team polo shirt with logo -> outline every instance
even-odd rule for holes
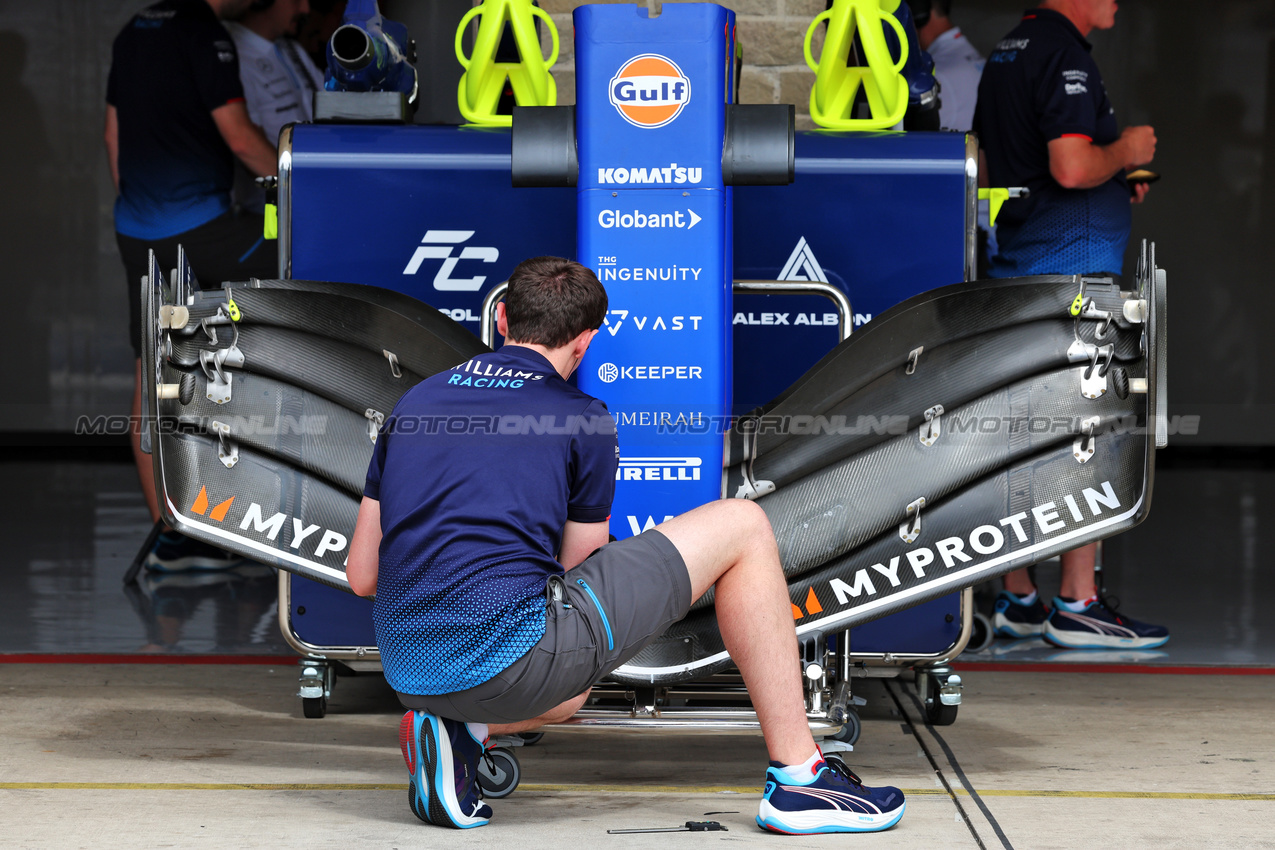
[[[223,139],[211,114],[213,110],[244,97],[234,43],[206,0],[163,0],[138,13],[114,40],[106,100],[117,109],[120,193],[115,205],[115,228],[122,235],[143,240],[164,239],[205,224],[229,210],[235,157]]]
[[[1123,171],[1093,189],[1065,189],[1050,175],[1048,142],[1072,135],[1102,146],[1119,139],[1118,124],[1089,44],[1067,18],[1054,10],[1035,9],[999,44],[987,60],[979,86],[974,125],[987,158],[989,184],[995,187],[1028,187],[1031,197],[1006,202],[997,220],[998,253],[992,257],[989,270],[992,277],[1100,272],[1120,273],[1131,226],[1130,193]]]
[[[363,494],[380,502],[382,536],[374,616],[376,638],[387,680],[400,693],[428,695],[454,693],[486,682],[529,651],[545,633],[545,581],[564,572],[557,558],[566,521],[604,523],[610,515],[619,455],[615,424],[603,403],[566,383],[545,357],[529,348],[509,346],[479,356],[422,382],[402,396],[378,437]]]

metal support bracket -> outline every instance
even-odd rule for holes
[[[368,436],[372,443],[376,443],[380,428],[383,426],[385,417],[383,413],[370,408],[365,410],[364,416],[368,421]]]
[[[919,427],[919,438],[922,445],[928,447],[934,444],[941,435],[941,418],[944,412],[944,407],[940,404],[931,407],[924,411],[925,423]]]
[[[899,527],[899,535],[903,541],[910,544],[918,538],[921,532],[921,512],[926,503],[926,498],[922,497],[906,505],[907,518]]]
[[[1081,378],[1081,393],[1084,398],[1097,399],[1107,392],[1108,386],[1107,375],[1114,358],[1114,345],[1099,346],[1076,339],[1070,345],[1067,352],[1068,361],[1072,363],[1086,362],[1090,363]]]
[[[1096,446],[1096,430],[1101,420],[1097,415],[1083,419],[1080,424],[1082,434],[1077,436],[1073,443],[1073,453],[1077,461],[1082,464],[1087,462],[1095,454]]]
[[[773,492],[777,489],[773,482],[768,480],[757,480],[754,474],[754,463],[756,459],[757,445],[755,428],[749,428],[745,426],[741,431],[744,440],[743,453],[746,459],[743,464],[743,470],[744,480],[737,489],[735,497],[750,500],[754,500]]]
[[[389,362],[392,375],[394,378],[398,379],[402,377],[402,373],[397,356],[392,352],[388,350],[383,350],[383,354]]]
[[[905,370],[905,375],[911,375],[915,373],[920,357],[924,350],[924,346],[919,346],[911,351],[908,356],[908,364]]]
[[[209,423],[209,430],[217,435],[219,444],[218,449],[218,458],[227,469],[231,469],[237,464],[239,457],[239,448],[237,443],[231,439],[231,427],[227,424],[214,420]]]
[[[224,368],[228,366],[242,368],[246,361],[241,351],[233,344],[229,348],[212,351],[200,351],[200,365],[207,379],[206,398],[219,406],[231,401],[233,375]]]

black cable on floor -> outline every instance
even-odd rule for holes
[[[1005,850],[1014,850],[1013,846],[995,818],[965,775],[950,747],[929,721],[922,704],[915,694],[909,692],[908,696],[912,701],[924,725],[934,737],[942,749],[946,758],[960,781],[962,786],[976,804],[994,831]],[[914,730],[914,735],[943,785],[948,792],[979,847],[986,850],[986,847],[960,802],[946,779],[924,740]],[[902,716],[908,717],[900,700],[888,680],[883,683]]]

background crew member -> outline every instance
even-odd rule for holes
[[[950,18],[951,0],[908,0],[914,19],[921,47],[929,53],[935,64],[934,75],[940,84],[940,124],[943,129],[967,132],[972,128],[979,81],[986,61]]]
[[[1028,186],[1031,197],[1005,204],[997,220],[997,253],[989,259],[993,278],[1040,274],[1120,274],[1131,225],[1130,201],[1142,202],[1148,188],[1144,183],[1130,190],[1125,171],[1153,160],[1157,138],[1149,125],[1120,129],[1086,37],[1092,30],[1114,27],[1116,0],[1050,0],[1029,12],[989,56],[980,84],[974,124],[985,153],[990,186]],[[998,634],[1017,637],[1039,634],[1061,646],[1079,648],[1159,646],[1168,640],[1168,629],[1136,621],[1112,611],[1098,595],[1094,577],[1096,543],[1062,555],[1062,587],[1048,614],[1025,568],[1005,576],[1005,590],[997,598],[994,625]]]
[[[276,174],[276,150],[249,118],[245,105],[234,45],[219,19],[243,12],[249,0],[162,0],[134,16],[114,41],[107,91],[104,139],[118,196],[114,208],[115,234],[126,272],[131,340],[137,360],[132,411],[136,423],[140,414],[140,281],[147,268],[148,251],[154,249],[164,274],[176,265],[177,245],[183,245],[202,285],[278,274],[275,243],[262,240],[263,217],[233,213],[230,194],[236,157],[255,175]],[[239,561],[174,533],[164,534],[147,564],[173,569],[212,568]],[[132,443],[142,487],[153,518],[159,517],[150,457],[140,451],[140,428],[133,428]]]
[[[299,26],[311,8],[306,0],[255,0],[240,20],[225,24],[238,52],[240,78],[242,82],[249,116],[271,142],[277,144],[280,131],[287,124],[313,120],[313,94],[323,88],[324,77],[295,39]],[[235,201],[255,213],[262,213],[264,206],[264,191],[242,164],[236,163]]]

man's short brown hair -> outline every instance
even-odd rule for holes
[[[556,257],[537,257],[523,261],[511,274],[504,300],[509,340],[537,344],[549,349],[561,348],[584,331],[600,329],[607,313],[608,299],[605,290],[591,270],[575,261]]]

